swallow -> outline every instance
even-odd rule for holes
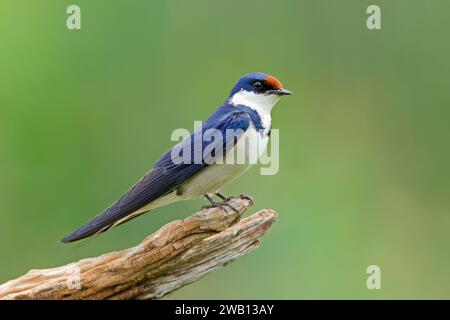
[[[201,128],[197,129],[158,159],[151,170],[144,176],[119,199],[101,213],[85,224],[59,241],[63,243],[69,243],[97,235],[137,217],[144,213],[178,201],[204,197],[212,204],[206,207],[218,206],[222,203],[213,200],[214,195],[225,201],[227,197],[220,193],[220,189],[245,172],[253,164],[245,163],[222,163],[212,160],[222,159],[232,152],[236,152],[240,141],[247,139],[257,140],[258,148],[254,151],[243,150],[247,153],[256,152],[255,156],[259,158],[266,147],[270,137],[271,123],[271,111],[282,96],[291,95],[291,91],[284,89],[279,79],[264,73],[251,73],[240,78],[232,89],[228,97],[202,124]],[[223,139],[203,139],[199,145],[192,142],[199,130],[205,135],[208,131],[222,134]],[[174,159],[174,149],[179,155],[181,150],[185,151],[191,161],[179,161]],[[217,152],[205,153],[206,149],[212,150]],[[233,135],[227,134],[230,130],[237,133]]]

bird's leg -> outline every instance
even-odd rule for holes
[[[254,203],[253,198],[249,196],[242,194],[240,194],[239,198],[241,199],[245,199],[249,201],[250,201],[251,205],[255,204]]]
[[[216,192],[215,195],[220,198],[225,202],[227,202],[233,197],[227,197],[221,193],[220,192]]]
[[[219,207],[225,210],[226,211],[223,207],[226,206],[230,208],[234,211],[239,214],[240,213],[238,209],[237,209],[231,205],[225,202],[219,203],[221,202],[214,201],[208,194],[204,194],[205,198],[211,203],[210,205],[206,205],[202,206],[202,209],[207,209],[212,208]]]
[[[239,210],[238,210],[234,207],[232,205],[228,204],[228,200],[229,201],[233,198],[231,197],[227,197],[221,193],[219,192],[217,192],[214,194],[223,200],[223,204],[226,205],[231,208],[236,212],[239,213]]]
[[[212,197],[207,194],[204,195],[204,196],[210,203],[210,205],[206,205],[202,206],[202,209],[207,209],[217,207],[219,207],[221,203],[218,202],[213,200]]]
[[[227,197],[221,193],[219,192],[218,192],[214,194],[222,199],[225,203],[226,202],[232,199],[234,197]],[[245,199],[249,201],[250,201],[251,205],[255,204],[254,203],[254,201],[252,197],[242,194],[240,194],[239,198],[241,199]]]

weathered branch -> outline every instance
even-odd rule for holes
[[[271,210],[263,210],[247,218],[240,220],[241,216],[250,205],[250,200],[233,198],[228,203],[238,209],[239,214],[227,207],[206,209],[195,213],[183,220],[173,221],[145,239],[135,247],[76,262],[56,268],[31,271],[19,278],[0,285],[0,299],[151,299],[160,298],[181,287],[195,281],[201,277],[254,250],[259,246],[259,240],[277,218],[277,213]]]

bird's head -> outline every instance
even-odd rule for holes
[[[284,89],[280,81],[276,78],[270,75],[262,73],[251,73],[240,78],[233,88],[229,97],[229,101],[234,104],[240,104],[259,109],[263,108],[270,112],[272,108],[280,98],[281,96],[293,94],[288,90]]]

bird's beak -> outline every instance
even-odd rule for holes
[[[284,89],[279,89],[277,90],[268,90],[267,93],[272,94],[273,94],[281,96],[288,95],[292,95],[292,92],[288,90]]]

